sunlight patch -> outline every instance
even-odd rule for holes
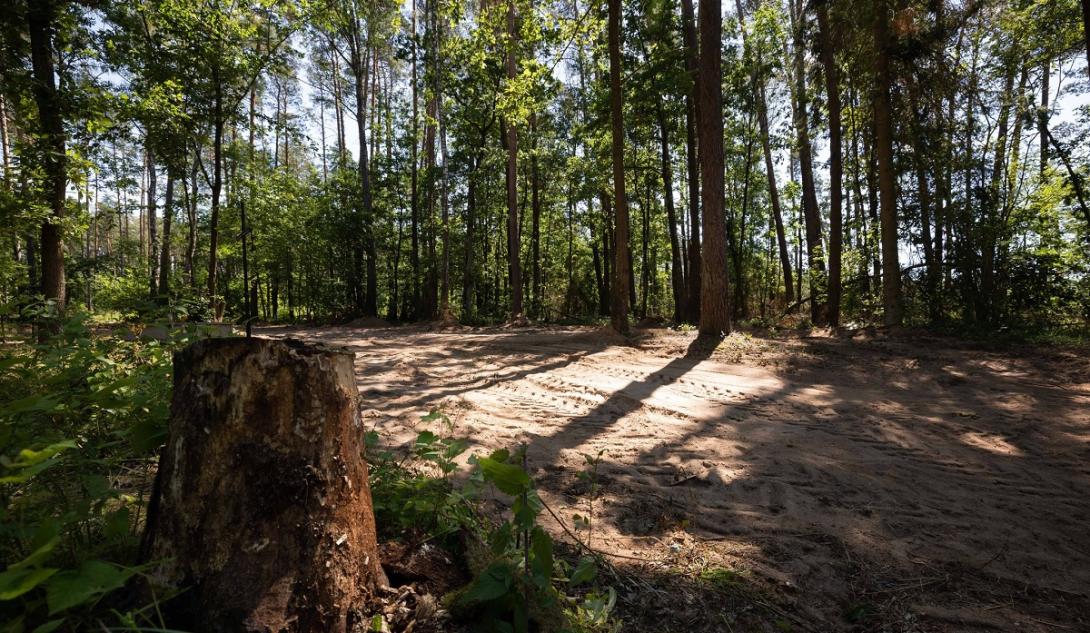
[[[1001,437],[978,432],[968,432],[961,435],[961,441],[970,446],[998,454],[1014,456],[1023,456],[1022,450]]]

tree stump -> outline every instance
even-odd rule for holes
[[[380,566],[364,445],[364,432],[358,415],[352,353],[287,341],[253,338],[203,339],[174,355],[174,390],[168,440],[160,461],[142,549],[143,559],[158,564],[152,580],[185,589],[170,612],[180,614],[179,622],[196,631],[295,632],[342,632],[363,626],[359,614],[386,579]]]

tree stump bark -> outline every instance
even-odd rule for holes
[[[364,432],[358,415],[352,353],[287,341],[233,338],[199,341],[174,356],[174,391],[168,441],[161,457],[142,548],[143,559],[158,564],[152,580],[186,590],[173,603],[182,623],[195,631],[296,632],[342,632],[363,626],[359,612],[386,581],[380,565],[364,445]]]

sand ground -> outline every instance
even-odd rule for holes
[[[918,333],[788,334],[735,334],[714,347],[696,342],[693,334],[662,329],[640,330],[627,342],[596,328],[267,328],[262,333],[348,346],[356,352],[363,418],[396,447],[430,426],[419,418],[439,407],[455,422],[453,434],[468,439],[477,451],[527,444],[529,468],[547,504],[567,523],[591,513],[591,488],[578,474],[600,451],[592,529],[577,532],[596,548],[613,554],[618,567],[652,580],[619,587],[627,621],[634,631],[658,624],[659,630],[964,631],[1090,631],[1090,360],[1083,352],[1013,346],[988,346]],[[709,585],[726,590],[718,600],[699,589]],[[557,539],[567,539],[557,521],[547,520]]]

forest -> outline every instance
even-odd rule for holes
[[[1090,469],[1090,0],[0,0],[0,573],[0,632],[101,631],[1052,631],[1090,628]],[[260,558],[226,573],[216,539]],[[333,459],[352,495],[314,474]],[[193,462],[224,475],[212,483],[194,474]],[[288,518],[315,531],[287,537]],[[295,584],[276,585],[291,557]],[[343,550],[318,551],[319,531]]]

